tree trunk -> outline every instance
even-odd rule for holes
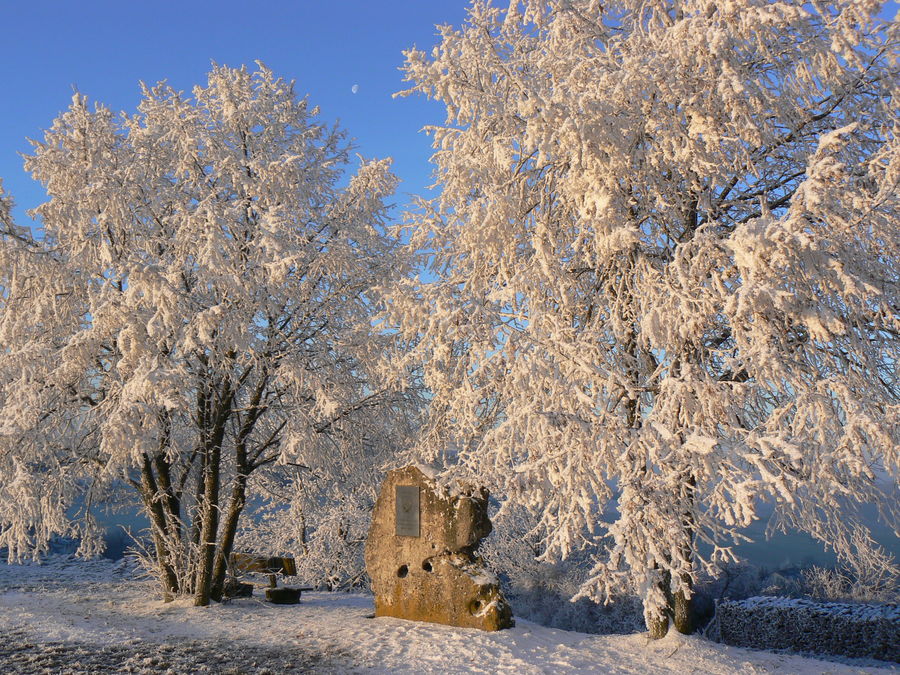
[[[188,554],[191,560],[190,587],[186,592],[195,593],[197,586],[197,578],[199,571],[195,557],[199,555],[203,517],[205,511],[204,490],[205,479],[210,455],[202,449],[199,452],[200,464],[194,489],[194,505],[191,515],[191,528]]]
[[[305,511],[301,505],[299,508],[299,515],[301,539],[300,543],[301,545],[301,552],[304,556],[308,554],[307,535],[307,523],[305,515]]]
[[[675,628],[682,634],[690,634],[694,632],[693,599],[691,574],[684,573],[681,577],[682,589],[675,593],[672,602],[672,608]],[[688,474],[686,482],[688,487],[686,497],[691,509],[684,513],[682,523],[685,530],[685,539],[681,551],[683,558],[693,565],[692,551],[694,540],[695,523],[692,511],[694,503],[694,492],[696,480],[693,474]]]
[[[673,606],[674,627],[682,634],[690,634],[694,632],[693,617],[693,594],[688,595],[686,591],[680,590],[674,594],[673,602]],[[686,574],[682,576],[682,581],[690,587],[690,576]]]
[[[159,577],[162,589],[163,600],[168,603],[173,600],[179,589],[178,579],[174,568],[171,563],[171,558],[167,540],[168,527],[157,484],[153,474],[149,458],[144,454],[141,469],[141,494],[143,502],[151,523],[157,562],[159,567]]]
[[[228,561],[232,549],[240,515],[246,503],[246,488],[247,478],[244,473],[238,473],[233,484],[228,510],[223,521],[223,530],[213,569],[210,596],[214,601],[221,601],[223,594]]]
[[[180,498],[171,482],[171,464],[162,456],[158,456],[153,459],[158,479],[158,485],[161,491],[162,500],[167,520],[168,531],[171,541],[181,541],[181,505]]]
[[[200,513],[202,518],[194,595],[194,606],[205,606],[209,605],[219,524],[219,504],[221,457],[227,422],[231,413],[231,401],[233,394],[227,378],[219,381],[214,389],[220,394],[216,397],[214,408],[207,407],[201,417],[207,424],[203,440],[204,471],[203,476],[203,501]],[[206,406],[210,406],[212,399],[206,394],[204,400]]]
[[[199,560],[201,548],[201,531],[206,511],[204,492],[204,488],[210,460],[210,443],[207,435],[211,420],[210,403],[207,384],[204,380],[198,388],[196,405],[197,423],[201,433],[198,450],[200,464],[197,476],[194,493],[194,509],[191,515],[191,529],[189,549],[188,555],[191,561],[190,579],[191,587],[188,592],[196,593],[199,586]],[[205,360],[201,359],[202,364],[207,365]]]
[[[197,578],[194,599],[195,606],[205,606],[209,605],[214,560],[219,520],[219,500],[221,449],[221,438],[218,443],[208,450],[209,458],[204,477],[204,492],[202,514],[202,523],[200,537],[200,549],[198,553],[198,563]]]
[[[220,545],[215,559],[210,592],[212,599],[220,602],[223,594],[228,561],[232,548],[240,516],[246,503],[246,489],[248,477],[254,466],[249,462],[246,442],[262,412],[259,405],[266,387],[267,377],[263,372],[251,397],[248,414],[241,424],[234,447],[235,453],[236,474],[233,484],[228,511],[225,517]]]
[[[669,617],[664,613],[661,617],[657,618],[655,617],[647,620],[647,624],[649,632],[649,637],[652,639],[660,639],[665,637],[669,628]]]
[[[672,606],[672,596],[670,588],[670,582],[671,578],[669,572],[664,572],[662,580],[659,583],[659,589],[664,595],[666,599],[666,606],[661,616],[649,618],[646,619],[650,639],[661,639],[668,633]]]

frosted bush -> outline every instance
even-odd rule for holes
[[[328,590],[369,590],[370,582],[366,572],[364,557],[364,549],[370,523],[373,502],[348,503],[332,507],[323,514],[316,527],[312,530],[305,550],[298,559],[298,576],[311,585]]]
[[[564,561],[548,561],[540,559],[542,551],[541,542],[534,530],[535,521],[521,509],[508,508],[503,516],[495,519],[493,532],[482,544],[480,551],[486,562],[499,578],[504,592],[509,600],[515,615],[551,627],[588,633],[632,633],[643,629],[642,606],[640,599],[633,595],[614,596],[606,605],[582,597],[575,601],[571,600],[585,580],[592,566],[587,554]]]
[[[815,566],[803,571],[804,593],[817,600],[844,602],[879,603],[900,602],[900,581],[896,574],[887,574],[883,576],[865,575],[858,577],[849,568],[827,568]]]

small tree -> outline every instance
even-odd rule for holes
[[[135,488],[151,524],[156,562],[165,597],[192,593],[198,606],[221,597],[228,559],[244,506],[257,488],[290,483],[299,500],[305,488],[336,473],[372,468],[365,455],[392,447],[383,430],[404,404],[401,393],[378,372],[391,343],[372,329],[373,287],[393,274],[392,245],[382,228],[395,183],[389,160],[364,162],[343,188],[338,186],[349,153],[343,132],[315,122],[316,110],[262,65],[256,72],[215,66],[207,83],[187,97],[163,84],[146,88],[136,114],[118,116],[78,95],[26,158],[26,168],[45,185],[50,199],[33,211],[43,227],[39,237],[13,225],[5,210],[0,270],[3,291],[0,309],[0,540],[12,559],[42,548],[52,532],[77,532],[92,542],[91,503],[111,499],[117,484]]]
[[[430,54],[409,50],[405,70],[413,89],[446,104],[447,124],[430,127],[440,196],[410,216],[411,251],[426,251],[435,282],[408,282],[395,292],[389,317],[421,342],[410,358],[421,360],[434,400],[422,449],[488,481],[509,500],[532,507],[540,516],[546,556],[563,555],[608,537],[609,557],[599,561],[580,593],[599,600],[630,584],[643,598],[650,633],[662,637],[672,616],[679,631],[690,631],[689,601],[696,570],[729,560],[762,499],[776,504],[770,527],[803,529],[847,557],[866,557],[871,539],[850,537],[863,529],[855,507],[872,501],[895,530],[900,431],[900,246],[897,25],[874,21],[878,3],[513,0],[506,11],[473,1],[465,27],[441,27],[441,43]],[[602,508],[617,503],[613,522],[603,522]]]

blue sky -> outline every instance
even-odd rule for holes
[[[394,99],[391,94],[403,88],[401,51],[414,45],[424,49],[437,43],[435,23],[461,24],[468,0],[314,0],[238,2],[227,0],[212,2],[157,0],[142,2],[99,0],[0,0],[4,28],[0,46],[0,80],[4,84],[0,104],[0,174],[5,188],[17,201],[15,216],[21,225],[29,221],[24,211],[43,201],[42,187],[23,171],[20,153],[31,150],[26,137],[37,138],[69,104],[75,87],[93,101],[101,101],[114,110],[133,111],[139,99],[138,81],[153,83],[165,78],[177,89],[189,90],[194,84],[203,83],[212,62],[234,66],[262,61],[280,76],[296,80],[298,94],[308,93],[311,103],[320,106],[322,121],[340,120],[365,157],[395,157],[395,171],[403,179],[395,202],[402,205],[410,193],[422,193],[429,182],[430,139],[418,130],[425,124],[443,121],[443,107],[420,96]]]
[[[94,101],[101,101],[115,110],[133,111],[139,99],[138,81],[153,83],[165,78],[177,89],[189,90],[194,84],[203,83],[212,61],[232,67],[261,60],[282,77],[296,80],[298,94],[308,93],[312,103],[321,106],[323,122],[340,120],[366,158],[393,156],[396,173],[403,179],[395,202],[402,206],[411,194],[422,194],[430,181],[430,141],[420,127],[445,119],[442,107],[419,96],[394,100],[391,95],[404,87],[400,71],[403,50],[414,45],[424,49],[437,43],[435,23],[458,25],[464,20],[468,0],[319,0],[236,2],[232,0],[153,0],[147,3],[122,0],[0,0],[4,28],[0,42],[0,177],[18,204],[14,214],[21,225],[29,221],[24,212],[43,201],[42,188],[23,171],[20,153],[31,150],[25,138],[42,138],[42,132],[69,104],[74,87]],[[889,1],[881,16],[894,17],[898,3]]]

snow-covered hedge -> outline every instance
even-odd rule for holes
[[[753,597],[745,600],[720,602],[717,606],[715,619],[719,640],[729,645],[766,649],[788,649],[804,652],[823,653],[900,662],[900,607],[895,604],[872,605],[813,602],[809,600],[778,597]]]

